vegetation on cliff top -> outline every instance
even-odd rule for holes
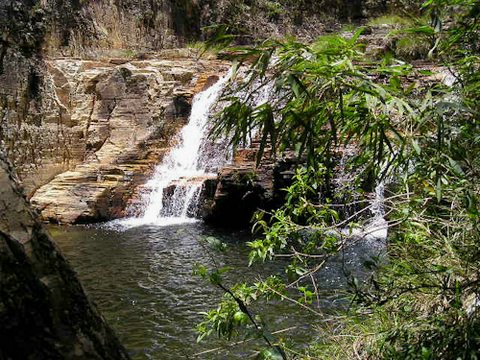
[[[402,29],[402,33],[424,39],[430,46],[426,55],[443,69],[447,80],[433,77],[434,73],[395,59],[390,55],[379,60],[367,57],[358,41],[360,30],[352,37],[325,36],[308,45],[293,40],[265,42],[254,48],[236,48],[234,52],[239,64],[253,60],[243,83],[251,95],[260,88],[273,83],[274,100],[255,107],[250,101],[231,95],[229,106],[220,114],[214,133],[233,133],[233,145],[240,144],[256,128],[261,136],[263,147],[270,146],[275,150],[293,149],[307,157],[307,164],[297,172],[292,186],[288,188],[285,206],[269,214],[257,213],[253,227],[261,236],[250,244],[250,261],[267,261],[283,258],[290,259],[283,276],[273,276],[253,284],[226,285],[221,269],[209,270],[200,266],[197,272],[226,292],[218,308],[209,311],[199,326],[200,338],[213,334],[229,338],[235,335],[262,338],[267,345],[259,358],[279,358],[472,359],[477,359],[480,346],[479,280],[480,238],[479,206],[480,136],[478,119],[480,94],[479,2],[471,0],[428,0],[422,6],[429,24]],[[373,258],[366,264],[372,271],[367,279],[360,280],[348,274],[350,307],[337,316],[327,318],[318,341],[308,347],[275,337],[252,310],[253,303],[283,300],[297,303],[300,309],[319,317],[317,303],[324,294],[317,287],[316,276],[330,258],[342,251],[354,241],[364,241],[355,229],[362,228],[369,219],[361,215],[371,206],[365,203],[358,212],[346,218],[339,213],[339,205],[352,195],[333,185],[332,176],[342,152],[350,148],[355,148],[355,155],[346,157],[346,168],[354,175],[351,182],[359,189],[370,190],[375,183],[386,182],[385,221],[378,226],[388,229],[388,244],[383,258]]]

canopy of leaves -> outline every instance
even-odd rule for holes
[[[437,77],[432,81],[419,81],[432,73],[392,59],[373,61],[365,56],[358,41],[361,30],[349,39],[327,35],[308,45],[291,40],[266,42],[252,49],[235,48],[235,90],[225,96],[231,103],[220,115],[214,129],[214,134],[231,133],[233,145],[240,145],[255,133],[262,145],[258,161],[262,158],[262,150],[270,146],[276,154],[288,149],[297,151],[299,158],[305,158],[305,167],[298,171],[293,185],[288,189],[284,206],[267,217],[262,212],[257,215],[254,227],[263,236],[250,243],[250,261],[264,261],[284,257],[292,260],[285,268],[285,289],[296,289],[302,300],[321,296],[314,277],[332,256],[359,239],[345,229],[361,226],[362,216],[342,218],[337,211],[331,178],[338,161],[338,154],[348,147],[355,148],[355,155],[348,159],[346,166],[354,175],[354,183],[363,184],[366,178],[388,184],[384,205],[386,210],[384,226],[388,228],[388,262],[370,260],[369,267],[375,269],[368,281],[360,282],[351,278],[350,299],[355,306],[335,321],[343,324],[332,329],[327,320],[323,340],[302,353],[303,358],[477,359],[480,346],[480,230],[478,198],[480,194],[479,67],[479,2],[470,0],[427,0],[423,9],[431,19],[430,28],[421,30],[433,38],[431,54],[450,82]],[[268,102],[258,105],[252,98],[268,86],[272,94]],[[287,354],[298,356],[298,349],[285,348]],[[310,310],[315,311],[315,302],[305,301]],[[257,291],[255,300],[262,299],[261,291]],[[281,293],[283,300],[292,295]],[[209,330],[208,319],[202,326]],[[368,203],[359,212],[368,210]],[[265,294],[271,294],[271,286]]]

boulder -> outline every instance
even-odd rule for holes
[[[106,359],[117,360],[130,358],[127,353],[85,292],[76,275],[48,234],[43,228],[30,208],[11,168],[0,153],[0,359],[49,359]]]
[[[227,165],[220,170],[215,184],[205,183],[204,198],[201,214],[206,222],[216,226],[239,228],[243,228],[249,225],[253,215],[258,209],[269,210],[277,208],[282,205],[285,195],[284,189],[291,183],[296,165],[295,157],[291,153],[287,153],[281,158],[274,160],[270,157],[268,148],[260,165],[256,167],[256,156],[258,149],[254,143],[253,148],[241,149],[237,151],[233,164]]]

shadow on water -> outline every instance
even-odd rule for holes
[[[248,250],[245,244],[250,238],[247,232],[235,232],[213,229],[201,223],[188,224],[162,227],[144,226],[120,231],[98,226],[51,227],[50,231],[67,258],[72,264],[89,293],[131,354],[133,359],[242,359],[253,355],[258,344],[252,342],[234,347],[223,348],[226,344],[216,339],[201,344],[196,343],[195,325],[203,319],[199,313],[215,307],[222,295],[221,291],[206,283],[203,279],[191,274],[196,263],[212,267],[211,252],[205,246],[202,238],[212,235],[228,245],[227,251],[215,254],[215,261],[221,266],[227,265],[234,268],[228,279],[233,282],[252,280],[279,271],[279,264],[268,264],[248,267]],[[322,320],[286,302],[280,302],[257,309],[267,321],[271,331],[293,328],[288,334],[293,340],[304,342],[315,338],[314,325]],[[345,282],[338,258],[321,275],[321,286],[328,287],[333,295],[322,302],[321,308],[337,308],[335,292],[342,288]],[[361,263],[367,252],[362,246],[347,256],[354,268]],[[213,351],[199,357],[194,356],[198,353],[221,346],[222,351]]]

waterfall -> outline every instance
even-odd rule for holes
[[[153,177],[147,182],[145,196],[143,200],[145,210],[140,217],[130,218],[123,221],[124,225],[136,226],[145,224],[166,225],[196,221],[195,216],[195,210],[200,194],[204,180],[210,177],[216,177],[215,171],[226,162],[226,151],[222,151],[221,147],[206,141],[208,130],[207,125],[211,109],[215,105],[231,75],[228,73],[213,85],[204,91],[196,95],[193,100],[191,112],[187,125],[185,125],[176,139],[176,146],[166,154],[161,164],[156,167]]]
[[[371,202],[370,209],[372,216],[366,227],[365,232],[367,238],[385,241],[387,237],[388,233],[388,223],[385,217],[385,211],[384,196],[385,186],[383,180],[375,187],[375,194],[374,198]]]

